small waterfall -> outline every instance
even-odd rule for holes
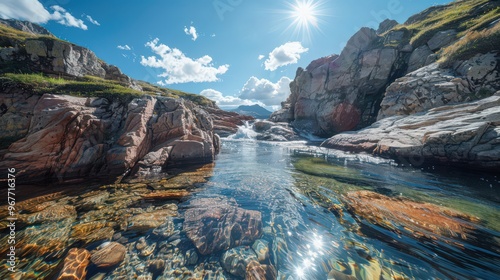
[[[238,127],[238,131],[234,134],[227,137],[227,139],[233,139],[231,140],[238,139],[250,139],[255,140],[258,134],[258,133],[254,131],[253,126],[249,121],[245,121],[244,125]]]

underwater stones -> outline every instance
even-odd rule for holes
[[[195,265],[198,261],[198,256],[195,250],[193,249],[191,249],[187,251],[185,257],[187,266],[188,265]]]
[[[174,204],[170,204],[170,209],[166,209],[156,210],[152,212],[148,213],[143,213],[132,216],[128,221],[127,230],[130,231],[136,231],[143,232],[160,226],[166,222],[168,217],[177,216],[177,206]]]
[[[269,246],[268,248],[269,242],[267,241],[262,239],[258,239],[253,243],[252,248],[255,252],[258,258],[258,261],[261,262],[265,262],[269,257]]]
[[[254,251],[246,247],[241,246],[229,250],[224,253],[221,258],[221,264],[224,269],[228,272],[236,276],[245,277],[246,273],[247,266],[252,262],[258,262],[257,257]]]
[[[255,261],[251,261],[247,266],[245,279],[248,280],[273,280],[277,279],[277,272],[273,265],[263,265]]]
[[[121,244],[114,242],[105,242],[94,251],[92,253],[91,258],[91,262],[97,266],[102,268],[105,267],[110,267],[116,265],[120,263],[124,260],[126,251],[127,251],[126,247]]]
[[[142,195],[143,199],[160,200],[177,200],[190,195],[190,192],[189,192],[185,190],[165,190],[161,191],[157,191]]]
[[[80,211],[87,211],[95,209],[100,207],[105,201],[105,200],[109,198],[109,193],[106,191],[95,191],[97,192],[92,192],[83,196],[82,197],[75,206]]]
[[[455,237],[459,236],[463,239],[467,239],[475,228],[475,226],[469,222],[478,222],[477,218],[468,215],[448,208],[428,203],[415,202],[401,197],[390,197],[369,191],[355,191],[346,193],[343,199],[349,210],[353,212],[358,216],[380,226],[391,229],[403,228],[412,235],[418,238],[423,236],[428,237],[440,236]]]
[[[53,205],[55,206],[48,207],[41,211],[30,215],[24,216],[22,220],[28,224],[32,224],[48,222],[53,222],[68,219],[72,220],[76,219],[77,214],[74,206],[68,205]]]
[[[91,255],[89,251],[85,249],[77,248],[73,248],[69,250],[69,251],[64,261],[64,265],[59,275],[58,280],[82,280],[86,279],[87,269]]]
[[[194,244],[200,253],[204,255],[210,254],[217,251],[224,250],[243,245],[248,245],[261,236],[262,230],[262,225],[261,214],[259,211],[247,210],[237,207],[234,203],[222,198],[200,198],[192,200],[185,214],[185,220],[183,224],[183,229],[188,237]]]
[[[154,229],[152,233],[157,236],[160,237],[164,238],[168,238],[175,234],[176,234],[175,226],[173,221],[171,217],[168,217],[166,223],[165,223],[158,227]]]
[[[104,240],[109,240],[113,237],[114,231],[112,227],[114,223],[110,223],[99,221],[90,222],[86,223],[78,224],[72,227],[71,238],[76,240],[85,242],[87,244],[97,241]]]

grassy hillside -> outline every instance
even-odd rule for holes
[[[113,80],[109,80],[91,76],[77,77],[65,75],[50,74],[34,71],[30,69],[25,61],[12,60],[0,63],[0,88],[5,89],[5,88],[15,86],[23,88],[37,94],[51,93],[52,94],[64,94],[76,96],[102,97],[111,98],[119,98],[122,100],[128,100],[146,94],[156,96],[165,96],[175,98],[182,98],[203,106],[215,107],[215,102],[203,96],[170,89],[157,86],[141,81],[135,81],[142,89],[142,91],[130,88],[130,84]],[[25,55],[25,46],[26,40],[38,39],[46,42],[52,40],[59,40],[58,38],[47,35],[34,35],[30,33],[24,32],[0,23],[0,51],[4,48],[17,48],[18,54]]]
[[[118,98],[122,100],[127,100],[145,95],[162,96],[186,99],[203,106],[215,106],[214,102],[202,96],[169,89],[156,86],[139,80],[138,84],[142,87],[142,91],[136,90],[129,87],[124,83],[91,76],[79,77],[52,77],[42,73],[21,74],[13,73],[0,74],[0,88],[5,88],[13,86],[20,87],[30,91],[36,94],[43,94],[47,93],[54,94],[63,94],[75,96],[90,97],[103,97],[113,99]]]
[[[406,23],[397,26],[392,30],[405,30],[411,34],[409,43],[416,47],[423,45],[433,37],[437,32],[453,29],[457,31],[457,42],[451,46],[440,51],[441,63],[449,64],[454,61],[468,59],[478,53],[491,51],[500,49],[500,1],[496,0],[463,0],[461,1],[455,1],[447,5],[432,7],[410,18]]]

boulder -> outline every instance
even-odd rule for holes
[[[213,120],[214,132],[221,137],[226,137],[230,135],[235,134],[238,130],[238,126],[242,126],[248,121],[254,120],[252,116],[241,115],[235,112],[229,112],[221,110],[217,108],[205,107],[204,110],[209,113]]]
[[[301,139],[293,129],[288,123],[277,123],[269,121],[258,121],[253,124],[253,128],[257,133],[256,138],[257,140],[274,141],[295,141]]]
[[[435,34],[434,35],[427,43],[431,51],[435,51],[447,46],[456,40],[457,35],[457,31],[452,29],[453,30],[440,31]]]
[[[213,123],[209,114],[189,101],[163,97],[153,97],[147,96],[131,99],[127,103],[116,99],[96,98],[85,98],[46,94],[42,96],[35,96],[24,94],[15,94],[20,89],[10,89],[10,93],[0,94],[0,107],[5,107],[4,113],[0,115],[0,124],[4,124],[5,132],[0,137],[0,144],[8,148],[0,157],[0,167],[14,167],[22,172],[17,174],[27,182],[55,179],[61,181],[89,176],[106,176],[112,178],[120,178],[125,174],[144,176],[166,168],[167,164],[176,165],[191,163],[205,163],[213,160],[219,151],[220,145],[220,138],[213,133]]]
[[[255,240],[259,238],[262,233],[262,226],[261,213],[253,210],[247,210],[237,207],[233,201],[229,201],[222,198],[199,198],[191,201],[184,215],[185,219],[183,225],[183,229],[188,237],[194,244],[201,254],[206,255],[223,250],[227,250],[234,247],[245,245],[249,245]]]
[[[496,53],[489,53],[485,54],[479,54],[465,61],[457,62],[453,68],[443,68],[437,63],[430,64],[406,75],[396,80],[387,87],[384,98],[380,105],[380,109],[377,120],[387,117],[398,115],[410,115],[437,107],[449,104],[456,104],[461,102],[470,101],[490,96],[495,92],[500,89],[500,73],[497,67],[500,63],[500,56]]]
[[[409,59],[407,72],[412,72],[418,69],[427,65],[426,63],[429,56],[433,54],[433,53],[427,45],[423,45],[415,49],[412,53]]]
[[[124,260],[126,251],[127,251],[126,247],[121,244],[114,242],[106,242],[99,246],[96,250],[92,251],[91,257],[90,259],[92,263],[98,267],[102,268],[111,267],[116,265],[120,263]]]
[[[71,248],[68,253],[64,260],[64,265],[57,279],[60,280],[86,280],[87,268],[91,255],[89,251],[85,249],[75,248]]]
[[[255,253],[250,249],[246,247],[237,247],[227,251],[222,255],[221,260],[221,264],[224,269],[228,272],[236,276],[245,277],[247,268],[248,265],[253,262],[258,262]]]
[[[323,147],[354,151],[363,151],[373,154],[396,159],[402,162],[407,162],[418,167],[425,165],[444,164],[477,169],[497,171],[500,167],[500,129],[498,125],[500,121],[500,91],[495,96],[462,104],[437,107],[421,113],[408,116],[395,116],[382,119],[371,126],[356,132],[338,134],[323,142]]]

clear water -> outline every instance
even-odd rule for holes
[[[395,166],[391,161],[383,160],[364,155],[354,155],[330,151],[327,156],[319,149],[301,142],[275,143],[252,141],[242,133],[240,139],[226,139],[214,166],[210,168],[206,182],[199,182],[193,185],[191,196],[179,201],[179,217],[173,220],[182,240],[178,251],[182,254],[193,247],[182,231],[183,213],[188,209],[190,201],[197,198],[221,196],[234,199],[240,208],[261,211],[264,230],[263,239],[269,241],[270,263],[277,269],[279,279],[333,279],[332,270],[361,279],[500,279],[500,179],[493,175],[454,171],[440,172]],[[474,222],[474,231],[467,240],[457,236],[438,236],[434,238],[416,238],[409,230],[397,225],[383,226],[349,211],[342,202],[346,193],[360,190],[370,190],[392,197],[401,197],[441,205],[479,218],[479,222]],[[114,270],[100,271],[90,267],[87,278],[99,276],[103,279],[133,279],[142,273],[147,275],[147,263],[150,259],[162,257],[158,248],[152,255],[135,261],[127,260]],[[64,257],[64,251],[56,256],[25,256],[22,260],[23,279],[32,279],[48,277],[58,270],[57,265]],[[45,235],[71,234],[64,223],[52,223],[53,230],[40,231]],[[218,270],[221,252],[207,256],[200,256],[198,263],[212,263]],[[109,207],[119,202],[112,197],[119,191],[104,188],[110,195],[102,204]],[[126,245],[132,244],[142,237],[150,238],[151,230],[141,236],[129,236]],[[153,279],[179,279],[167,273],[165,268],[165,273],[155,274]],[[2,260],[0,278],[14,277],[6,271],[6,262]],[[79,210],[75,223],[87,219],[86,210]],[[218,279],[240,279],[226,272],[221,272]],[[152,208],[151,204],[135,202],[133,207]],[[82,193],[66,192],[65,197],[82,197]],[[86,245],[89,251],[99,245],[100,241]],[[183,266],[192,271],[196,265],[186,265],[181,262],[178,267]],[[66,249],[79,244],[68,241]],[[115,226],[115,233],[120,232],[120,226]],[[339,206],[343,210],[341,215],[337,214]],[[18,234],[31,229],[27,227]],[[331,209],[336,204],[337,212]],[[132,270],[135,276],[128,275]],[[42,230],[45,225],[38,225]],[[128,204],[125,209],[132,207]]]

